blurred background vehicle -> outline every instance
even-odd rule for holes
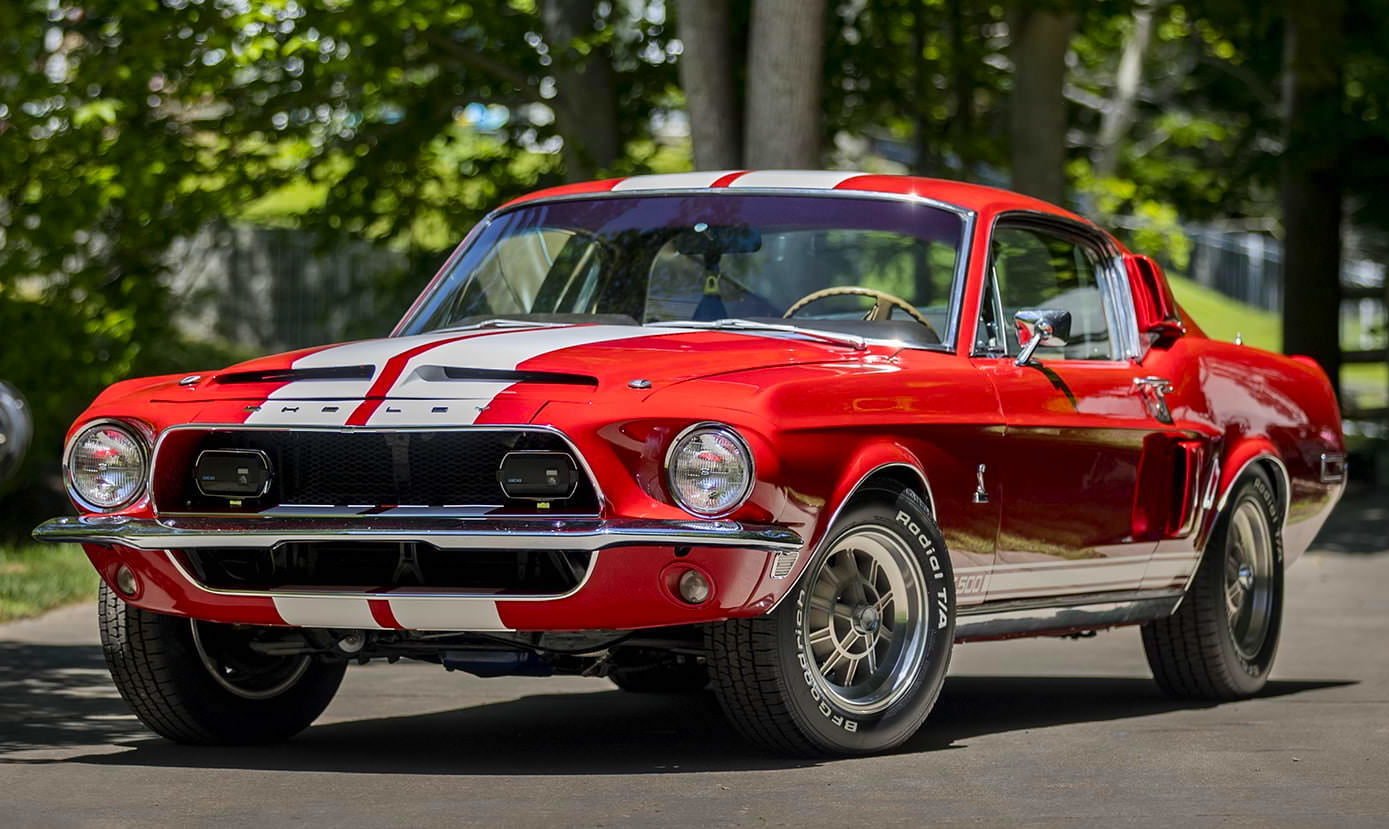
[[[32,436],[33,426],[28,406],[23,397],[18,391],[8,384],[0,380],[0,488],[17,472],[24,459]]]

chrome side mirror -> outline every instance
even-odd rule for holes
[[[1014,317],[1018,340],[1023,349],[1016,359],[1016,365],[1025,366],[1032,363],[1035,351],[1042,346],[1053,348],[1064,347],[1070,337],[1071,315],[1069,311],[1053,309],[1025,309],[1017,311]]]

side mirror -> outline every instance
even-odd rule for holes
[[[1032,363],[1034,354],[1037,348],[1044,346],[1053,348],[1066,346],[1070,335],[1072,319],[1069,311],[1054,309],[1025,309],[1017,311],[1014,317],[1018,340],[1023,348],[1016,361],[1016,365],[1025,366]]]

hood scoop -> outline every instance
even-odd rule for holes
[[[213,382],[219,385],[316,381],[370,380],[376,371],[373,365],[356,365],[291,369],[279,369],[225,373],[216,377]]]
[[[415,377],[424,382],[483,382],[506,383],[528,383],[598,387],[598,378],[589,375],[559,372],[511,369],[489,369],[454,366],[432,366],[423,366],[416,370]]]

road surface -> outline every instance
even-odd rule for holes
[[[1288,619],[1272,682],[1257,700],[1215,706],[1174,704],[1152,686],[1135,629],[1107,632],[1088,640],[1037,640],[963,645],[957,648],[946,690],[925,729],[896,754],[876,758],[807,763],[768,756],[742,744],[722,721],[711,697],[635,697],[597,679],[475,679],[427,665],[373,665],[350,669],[340,695],[317,725],[287,746],[235,749],[184,748],[153,738],[129,715],[107,678],[96,641],[93,608],[73,608],[0,629],[0,826],[321,824],[339,827],[398,825],[611,826],[654,823],[697,826],[1094,825],[1382,826],[1389,822],[1389,507],[1384,496],[1348,503],[1288,579]]]

